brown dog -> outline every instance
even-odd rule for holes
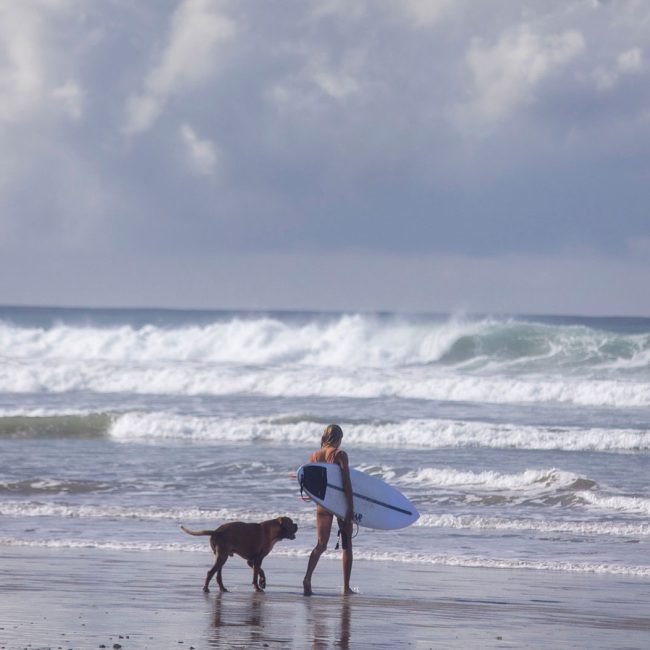
[[[269,554],[276,542],[285,539],[294,540],[298,527],[290,517],[280,517],[259,523],[234,522],[225,524],[214,530],[193,531],[181,525],[181,529],[187,534],[197,536],[210,536],[210,545],[215,556],[215,563],[207,574],[203,589],[204,592],[209,592],[208,584],[216,572],[217,582],[222,592],[228,591],[225,587],[222,580],[222,569],[228,557],[237,554],[247,561],[248,565],[253,569],[253,581],[256,591],[262,591],[266,586],[266,580],[264,572],[261,568],[262,560]]]

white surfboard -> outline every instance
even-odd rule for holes
[[[350,473],[353,495],[353,519],[361,526],[386,530],[404,528],[419,519],[419,513],[410,501],[398,490],[382,480],[351,468]],[[317,503],[338,517],[343,518],[347,511],[347,502],[343,491],[342,472],[339,464],[317,463],[309,463],[300,467],[297,472],[297,479],[303,492],[307,494]]]

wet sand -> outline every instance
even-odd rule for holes
[[[240,558],[231,558],[224,569],[224,582],[231,592],[202,594],[201,587],[211,554],[63,549],[0,547],[0,648],[107,648],[111,649],[162,648],[403,648],[477,647],[486,648],[647,648],[650,644],[650,581],[623,577],[531,571],[500,570],[356,561],[352,581],[361,592],[347,597],[340,595],[341,575],[338,561],[323,559],[313,578],[314,597],[305,598],[300,587],[306,559],[271,555],[264,561],[269,585],[265,594],[256,594],[250,584],[250,571]]]

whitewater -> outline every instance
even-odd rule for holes
[[[338,421],[352,465],[398,486],[418,507],[422,519],[406,530],[377,533],[361,529],[355,543],[359,557],[372,561],[618,574],[641,580],[650,578],[650,425],[650,319],[276,312],[72,309],[0,307],[0,519],[3,531],[0,545],[143,550],[205,550],[180,536],[177,524],[204,527],[235,519],[253,521],[288,514],[302,527],[295,545],[282,551],[302,563],[313,543],[313,506],[300,500],[293,473],[317,446],[324,426]]]

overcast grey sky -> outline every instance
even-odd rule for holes
[[[650,3],[645,0],[484,1],[480,0],[151,0],[0,0],[0,303],[61,305],[511,312],[650,315]]]

